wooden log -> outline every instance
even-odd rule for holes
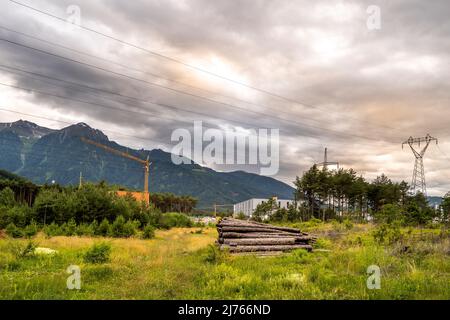
[[[255,222],[245,221],[233,219],[226,219],[228,220],[223,220],[216,225],[219,226],[242,226],[258,228],[266,228],[278,230],[291,232],[298,233],[301,231],[299,229],[293,228],[288,227],[276,226],[268,224]]]
[[[233,247],[226,245],[221,245],[220,248],[222,250],[226,250],[228,249],[230,253],[247,252],[259,252],[282,251],[289,251],[297,249],[304,249],[310,251],[312,251],[312,246],[310,245],[278,245],[262,246],[264,245],[258,246],[239,246]]]
[[[220,233],[219,231],[219,238],[230,239],[237,239],[248,238],[252,239],[267,238],[281,238],[279,239],[288,238],[296,238],[300,240],[303,240],[314,241],[318,238],[308,235],[298,234],[291,234],[287,235],[272,233],[263,233],[261,234],[252,232],[246,233],[230,232]]]
[[[300,237],[306,239],[313,239],[314,237],[307,235],[303,235],[292,233],[272,233],[250,232],[244,233],[234,232],[223,232],[219,233],[220,237],[225,238],[268,238],[266,237],[273,238],[277,238],[296,237]]]
[[[252,245],[250,246],[259,245],[293,245],[297,242],[295,238],[261,238],[259,239],[225,239],[223,240],[223,244],[227,244],[233,246],[237,246]]]
[[[231,239],[223,238],[219,238],[216,242],[220,244],[239,245],[261,245],[284,244],[314,244],[315,240],[306,239],[300,238],[287,238],[282,237],[278,238],[235,238]]]
[[[243,224],[237,225],[239,224],[225,224],[223,225],[217,225],[218,228],[231,227],[242,227],[258,229],[265,230],[269,229],[270,230],[287,232],[292,233],[302,233],[300,230],[292,228],[284,227],[279,227],[268,225],[259,225]]]
[[[222,227],[218,227],[219,232],[258,232],[275,233],[279,233],[280,229],[268,228],[257,227],[239,226],[220,226]],[[294,229],[296,231],[291,231],[291,233],[301,234],[302,233],[298,230]],[[283,231],[285,230],[280,230]]]

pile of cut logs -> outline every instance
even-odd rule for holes
[[[311,245],[317,239],[313,236],[294,228],[275,226],[267,224],[250,221],[239,220],[230,218],[223,218],[217,225],[219,236],[218,242],[221,250],[227,249],[232,253],[242,253],[253,252],[262,253],[290,251],[296,249],[300,249],[313,250]]]

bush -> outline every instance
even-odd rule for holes
[[[242,212],[239,212],[237,216],[234,218],[241,220],[247,220],[247,216]]]
[[[34,236],[38,233],[38,229],[39,230],[37,225],[36,222],[33,221],[23,229],[23,234],[25,237],[30,238]]]
[[[315,249],[328,249],[332,248],[332,241],[328,239],[322,238],[318,238],[315,243],[314,246]]]
[[[203,261],[207,263],[216,264],[222,261],[223,257],[223,255],[216,245],[210,244],[206,249],[205,253],[203,255]]]
[[[391,223],[395,221],[402,221],[403,219],[404,214],[399,206],[394,204],[387,204],[383,206],[381,210],[376,213],[375,213],[374,217],[376,222],[383,223]]]
[[[28,241],[27,245],[22,245],[24,244],[18,242],[14,242],[11,246],[10,249],[14,256],[18,259],[34,256],[36,247],[37,247],[37,244],[32,241]]]
[[[395,221],[391,223],[384,223],[377,227],[377,229],[373,232],[373,236],[376,241],[381,244],[385,243],[390,244],[392,244],[398,242],[403,239],[403,235],[400,228],[401,223],[399,221]]]
[[[155,229],[152,225],[148,224],[143,229],[142,238],[145,239],[153,239],[155,236]]]
[[[88,249],[84,256],[84,261],[87,263],[100,264],[105,263],[110,261],[111,247],[112,246],[108,243],[103,242],[103,243],[94,244],[90,249]]]
[[[9,208],[13,207],[17,204],[15,200],[15,196],[14,192],[11,188],[7,187],[0,191],[0,206],[4,206]]]
[[[7,208],[2,210],[3,212],[0,222],[0,228],[12,223],[21,228],[25,227],[33,218],[32,211],[29,207],[25,206],[15,206],[17,207]]]
[[[44,224],[57,223],[61,223],[66,220],[64,219],[63,214],[62,204],[65,202],[62,198],[62,193],[55,189],[45,189],[40,191],[36,198],[33,206],[33,210],[38,222]]]
[[[62,231],[65,236],[73,236],[76,234],[77,230],[77,225],[74,219],[72,217],[68,222],[63,224],[61,227]]]
[[[323,221],[317,218],[314,217],[312,218],[308,221],[311,225],[316,226],[323,224]]]
[[[167,213],[162,215],[160,223],[160,227],[162,228],[169,229],[175,227],[192,227],[193,223],[193,222],[189,217],[184,214],[178,213]]]
[[[133,221],[129,220],[125,223],[125,219],[122,215],[118,217],[117,217],[111,227],[111,233],[110,231],[111,236],[116,237],[130,237],[136,234],[136,230],[139,226],[140,225],[139,221]]]
[[[107,236],[111,233],[111,227],[109,221],[105,218],[103,220],[95,231],[95,235],[104,236],[106,237]]]
[[[124,225],[122,237],[130,237],[136,234],[136,232],[140,225],[140,222],[136,220],[134,221],[128,220]]]
[[[332,221],[331,219],[331,224],[333,228],[334,231],[338,232],[342,232],[344,231],[344,227],[342,223],[337,220],[333,219]]]
[[[351,230],[353,227],[354,226],[351,220],[347,218],[348,219],[344,219],[343,224],[346,230]]]
[[[300,264],[305,264],[311,261],[312,257],[312,256],[307,250],[301,249],[295,249],[297,250],[293,250],[290,254],[286,256],[286,259],[294,262]]]
[[[14,238],[19,238],[23,236],[23,232],[19,228],[18,229],[14,223],[10,223],[6,228],[6,234]]]
[[[89,226],[93,233],[93,235],[97,235],[97,231],[99,227],[97,220],[94,220]]]
[[[45,226],[43,229],[43,231],[46,235],[48,237],[60,236],[63,235],[63,232],[59,226],[54,222],[49,225]]]
[[[76,235],[81,236],[93,236],[94,234],[94,227],[92,224],[88,224],[82,223],[84,224],[80,224],[76,229]]]
[[[111,226],[110,235],[114,237],[121,237],[124,235],[125,223],[125,218],[121,215],[122,216],[118,216]]]

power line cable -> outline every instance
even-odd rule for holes
[[[35,77],[30,76],[30,74],[69,84],[69,85],[91,90],[103,92],[125,98],[135,100],[139,102],[172,109],[183,112],[191,113],[208,117],[217,120],[225,120],[236,123],[253,126],[254,124],[247,122],[238,121],[233,119],[216,117],[209,114],[190,110],[167,104],[157,103],[122,94],[93,87],[53,77],[49,77],[42,74],[26,71],[22,69],[7,66],[0,64],[0,68],[8,72],[21,75],[20,73],[25,73],[27,77],[36,80],[55,86],[63,86],[59,83],[55,83],[38,79]],[[147,113],[136,111],[130,111],[127,109],[123,109],[115,107],[102,105],[98,105],[98,106],[107,108],[116,109],[121,111],[134,113],[140,115],[148,115],[162,119],[173,120],[180,122],[190,123],[190,122],[171,117],[163,117],[154,113]],[[41,94],[48,95],[60,98],[84,103],[93,104],[89,102],[74,99],[32,89],[11,85],[3,84],[0,85],[8,86],[27,91],[34,91]],[[121,101],[114,100],[103,95],[95,94],[95,96],[109,100],[118,103],[130,106],[135,108],[138,106]],[[88,93],[86,94],[92,95],[92,93]]]
[[[179,59],[168,56],[148,49],[140,46],[118,38],[88,27],[78,24],[78,27],[85,30],[118,42],[124,45],[129,46],[147,53],[159,58],[182,65],[190,69],[227,81],[231,83],[245,87],[287,102],[292,103],[310,108],[317,109],[326,112],[330,111],[292,98],[291,98],[263,89],[232,79],[185,62]],[[68,24],[72,24],[67,20],[58,16],[23,3],[13,0],[8,0],[11,2],[34,11],[48,16]],[[360,121],[370,123],[370,122],[346,115],[346,119],[351,118]]]
[[[175,80],[152,73],[135,68],[129,66],[116,61],[97,56],[53,42],[31,35],[18,31],[5,27],[0,25],[0,29],[3,29],[9,32],[18,34],[25,37],[35,40],[57,47],[83,55],[92,58],[110,63],[118,66],[125,69],[130,70],[144,74],[149,75],[153,77],[158,78],[181,85],[210,94],[223,97],[229,99],[233,99],[237,101],[258,107],[262,107],[266,109],[272,109],[265,105],[255,103],[226,95],[208,90],[179,81]],[[320,121],[310,117],[306,117],[303,114],[302,119],[306,119],[318,123],[324,123],[323,119]],[[276,109],[275,111],[281,114],[291,117],[296,115],[286,112]],[[399,129],[390,127],[388,126],[371,124],[375,126],[387,128],[398,131]],[[237,108],[242,111],[249,112],[249,110],[247,109],[229,104],[231,106]],[[213,100],[220,104],[222,101]],[[335,122],[328,122],[333,124]]]
[[[142,79],[133,77],[125,74],[114,71],[101,67],[87,63],[74,59],[62,56],[43,50],[39,49],[9,40],[0,38],[0,40],[11,44],[19,46],[35,51],[69,61],[105,72],[113,74],[116,76],[123,77],[150,85],[170,90],[179,93],[194,97],[201,97],[196,95],[171,88]],[[247,110],[244,109],[243,111],[249,112],[261,115],[261,116],[275,118],[282,121],[294,124],[312,128],[317,129],[321,131],[328,131],[333,132],[337,134],[351,136],[368,140],[372,140],[379,141],[378,138],[369,137],[365,136],[342,132],[328,128],[305,124],[297,121],[273,116],[265,113]],[[213,103],[217,103],[221,104],[230,105],[226,103],[220,102],[207,98],[204,98]]]
[[[88,104],[104,108],[114,109],[119,111],[141,115],[151,116],[157,118],[176,121],[179,122],[184,122],[190,124],[190,122],[170,117],[157,115],[153,113],[143,112],[130,110],[86,101],[67,97],[30,88],[27,88],[19,86],[2,83],[0,85],[1,85],[22,90],[28,92],[34,92],[40,94],[85,104]],[[173,109],[205,116],[210,117],[214,117],[208,114],[180,108],[172,105],[149,102],[149,101],[137,99],[142,102],[154,105]],[[219,119],[226,120],[234,123],[253,126],[252,123],[240,121],[232,119],[223,118],[212,118],[216,120]],[[120,102],[109,98],[102,95],[95,95],[102,98],[118,103],[135,107],[137,106],[120,101]],[[61,84],[57,83],[46,82],[53,86],[61,86]],[[307,144],[319,145],[321,146],[323,145],[318,143],[304,142]],[[5,67],[0,64],[0,69],[10,69],[9,67]],[[15,68],[11,68],[15,70],[19,70],[22,72],[29,73],[20,69]],[[134,97],[125,96],[119,95],[123,97],[127,97],[135,99]],[[69,82],[72,85],[77,85],[77,83]],[[37,80],[34,76],[29,78]],[[7,70],[8,72],[12,72],[17,74],[16,72]],[[89,88],[94,90],[96,89],[92,87],[88,87]],[[253,134],[249,134],[249,136],[256,136]],[[62,82],[65,80],[58,79]],[[311,138],[315,136],[309,135]],[[83,85],[82,87],[86,87],[88,86]],[[57,78],[50,78],[53,79]]]
[[[9,84],[1,83],[0,81],[0,85],[17,89],[22,90],[26,92],[33,92],[38,94],[50,96],[62,99],[80,103],[87,104],[104,108],[111,109],[128,113],[134,113],[132,114],[151,116],[157,118],[182,122],[189,124],[191,124],[190,122],[170,117],[157,115],[153,113],[136,111],[121,108],[87,101],[79,99],[71,98],[64,96],[38,90],[31,88],[27,88],[19,86]],[[203,113],[196,112],[188,110],[181,109],[175,106],[164,104],[146,102],[154,105],[176,109],[184,110],[184,111],[211,117],[210,115]],[[237,120],[220,118],[221,119],[240,124],[248,125],[252,126],[253,124],[248,122],[238,121]],[[121,102],[99,95],[99,97],[107,99],[111,101],[135,107],[137,106]],[[302,141],[302,143],[313,145],[324,146],[322,143],[317,143],[306,141]],[[54,86],[60,86],[60,84],[48,83]],[[258,136],[251,133],[246,136]],[[313,134],[308,136],[313,138],[314,138]],[[303,133],[304,137],[309,135]],[[207,126],[206,127],[213,128],[215,127]],[[3,67],[0,65],[0,69]],[[357,145],[363,145],[358,143]],[[329,145],[334,145],[332,144],[326,144]],[[37,78],[31,77],[33,79]],[[149,139],[141,138],[147,140]]]

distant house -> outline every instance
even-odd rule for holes
[[[233,206],[233,211],[235,216],[241,213],[248,217],[252,217],[253,214],[255,210],[258,205],[267,201],[269,200],[267,199],[252,198],[242,202],[238,203]],[[279,208],[283,208],[287,209],[290,204],[291,206],[294,202],[294,200],[290,200],[274,198]]]

